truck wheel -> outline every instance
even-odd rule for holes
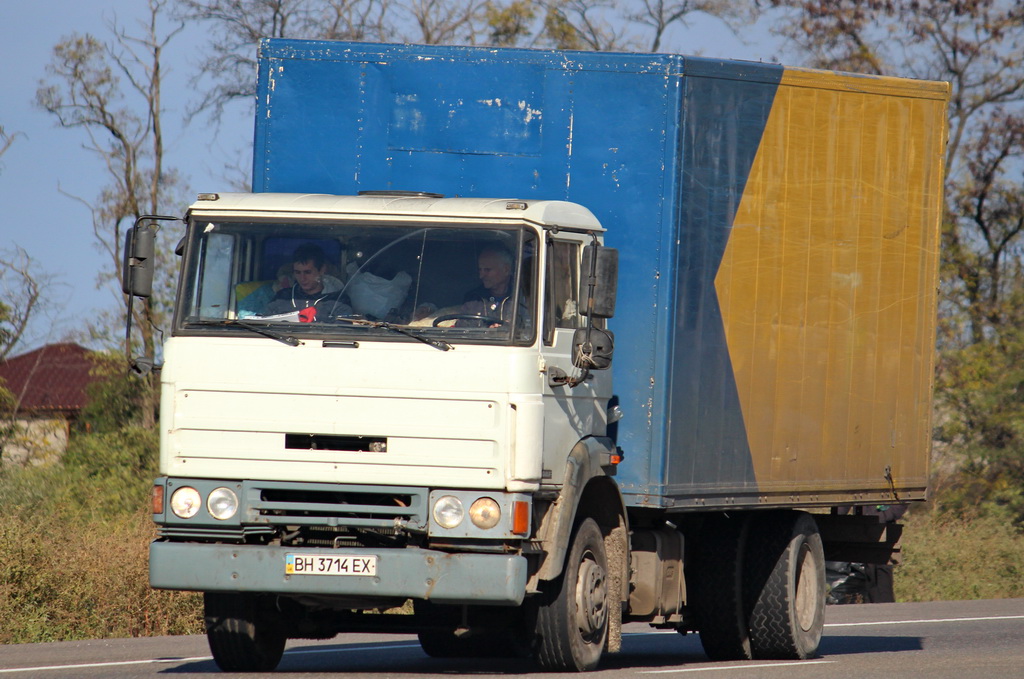
[[[769,512],[754,518],[750,531],[748,568],[746,578],[752,653],[755,659],[805,659],[816,655],[823,631],[825,600],[825,571],[822,541],[813,518],[805,512]]]
[[[260,618],[257,602],[254,596],[241,594],[205,593],[204,598],[205,623],[209,645],[215,662],[223,672],[264,672],[274,670],[281,660],[288,636],[268,620]]]
[[[701,530],[694,568],[694,611],[696,624],[705,653],[711,660],[748,660],[752,658],[751,645],[743,596],[744,561],[746,550],[749,515],[741,512],[736,519],[717,514],[708,518]]]
[[[609,621],[608,567],[603,536],[596,522],[588,517],[577,527],[562,575],[554,581],[547,583],[538,606],[536,628],[539,637],[535,651],[537,661],[545,669],[567,671],[588,671],[597,668],[607,640]]]

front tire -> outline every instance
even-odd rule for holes
[[[823,630],[826,593],[823,545],[814,520],[807,512],[766,512],[753,519],[748,546],[747,575],[751,648],[755,659],[806,659],[816,656]]]
[[[609,611],[608,567],[603,535],[594,519],[587,518],[577,527],[562,575],[554,581],[547,584],[537,611],[537,634],[536,659],[544,669],[559,671],[587,671],[595,669],[599,663],[608,638]]]
[[[204,612],[207,637],[214,660],[221,670],[227,672],[265,672],[274,670],[281,660],[288,636],[273,621],[262,615],[255,596],[242,594],[204,593]]]

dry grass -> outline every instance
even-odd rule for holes
[[[954,517],[925,510],[908,514],[903,537],[904,563],[895,570],[895,590],[898,601],[957,600],[1024,597],[1024,537],[1004,515],[980,513],[969,517]]]
[[[151,590],[148,584],[148,545],[155,533],[149,515],[141,512],[111,523],[84,522],[77,526],[63,526],[61,530],[30,521],[5,521],[0,531],[0,554],[5,555],[0,565],[0,643],[24,643],[66,640],[196,633],[201,632],[201,602],[198,594]]]

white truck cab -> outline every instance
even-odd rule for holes
[[[606,366],[610,339],[601,316],[589,314],[583,252],[600,243],[602,227],[586,208],[567,202],[443,198],[418,194],[343,196],[276,194],[203,194],[189,210],[173,336],[165,343],[161,409],[161,478],[157,481],[159,537],[151,550],[151,583],[158,587],[206,591],[209,607],[262,605],[236,596],[240,591],[288,599],[301,612],[289,624],[307,624],[315,612],[387,607],[411,598],[442,604],[518,604],[537,586],[543,551],[529,546],[564,481],[567,460],[575,447],[613,473],[615,451],[606,434],[610,379]]]

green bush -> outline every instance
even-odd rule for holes
[[[86,387],[88,401],[80,414],[79,427],[88,432],[113,432],[129,425],[138,423],[141,419],[143,395],[147,385],[145,380],[139,378],[130,371],[123,354],[111,352],[93,352],[90,356],[93,366],[92,375],[98,379]]]
[[[198,594],[152,590],[148,584],[148,545],[155,533],[149,514],[138,511],[119,520],[104,523],[94,520],[68,522],[55,526],[38,515],[23,521],[4,521],[0,529],[0,552],[6,556],[0,563],[0,643],[28,643],[65,640],[201,633],[201,601]]]
[[[112,512],[126,512],[130,514],[145,504],[158,468],[159,444],[157,431],[134,427],[128,427],[117,431],[73,437],[63,460],[67,475],[79,481],[69,490],[75,505],[105,517]]]
[[[1024,597],[1024,538],[1011,517],[997,505],[959,516],[949,512],[923,507],[907,514],[903,536],[903,563],[895,570],[895,593],[898,601],[957,600]]]
[[[148,545],[157,533],[149,512],[147,498],[155,472],[157,437],[153,431],[132,428],[99,434],[75,436],[61,465],[4,469],[0,479],[0,592],[0,644],[201,632],[201,606],[198,594],[151,590],[148,584]]]

